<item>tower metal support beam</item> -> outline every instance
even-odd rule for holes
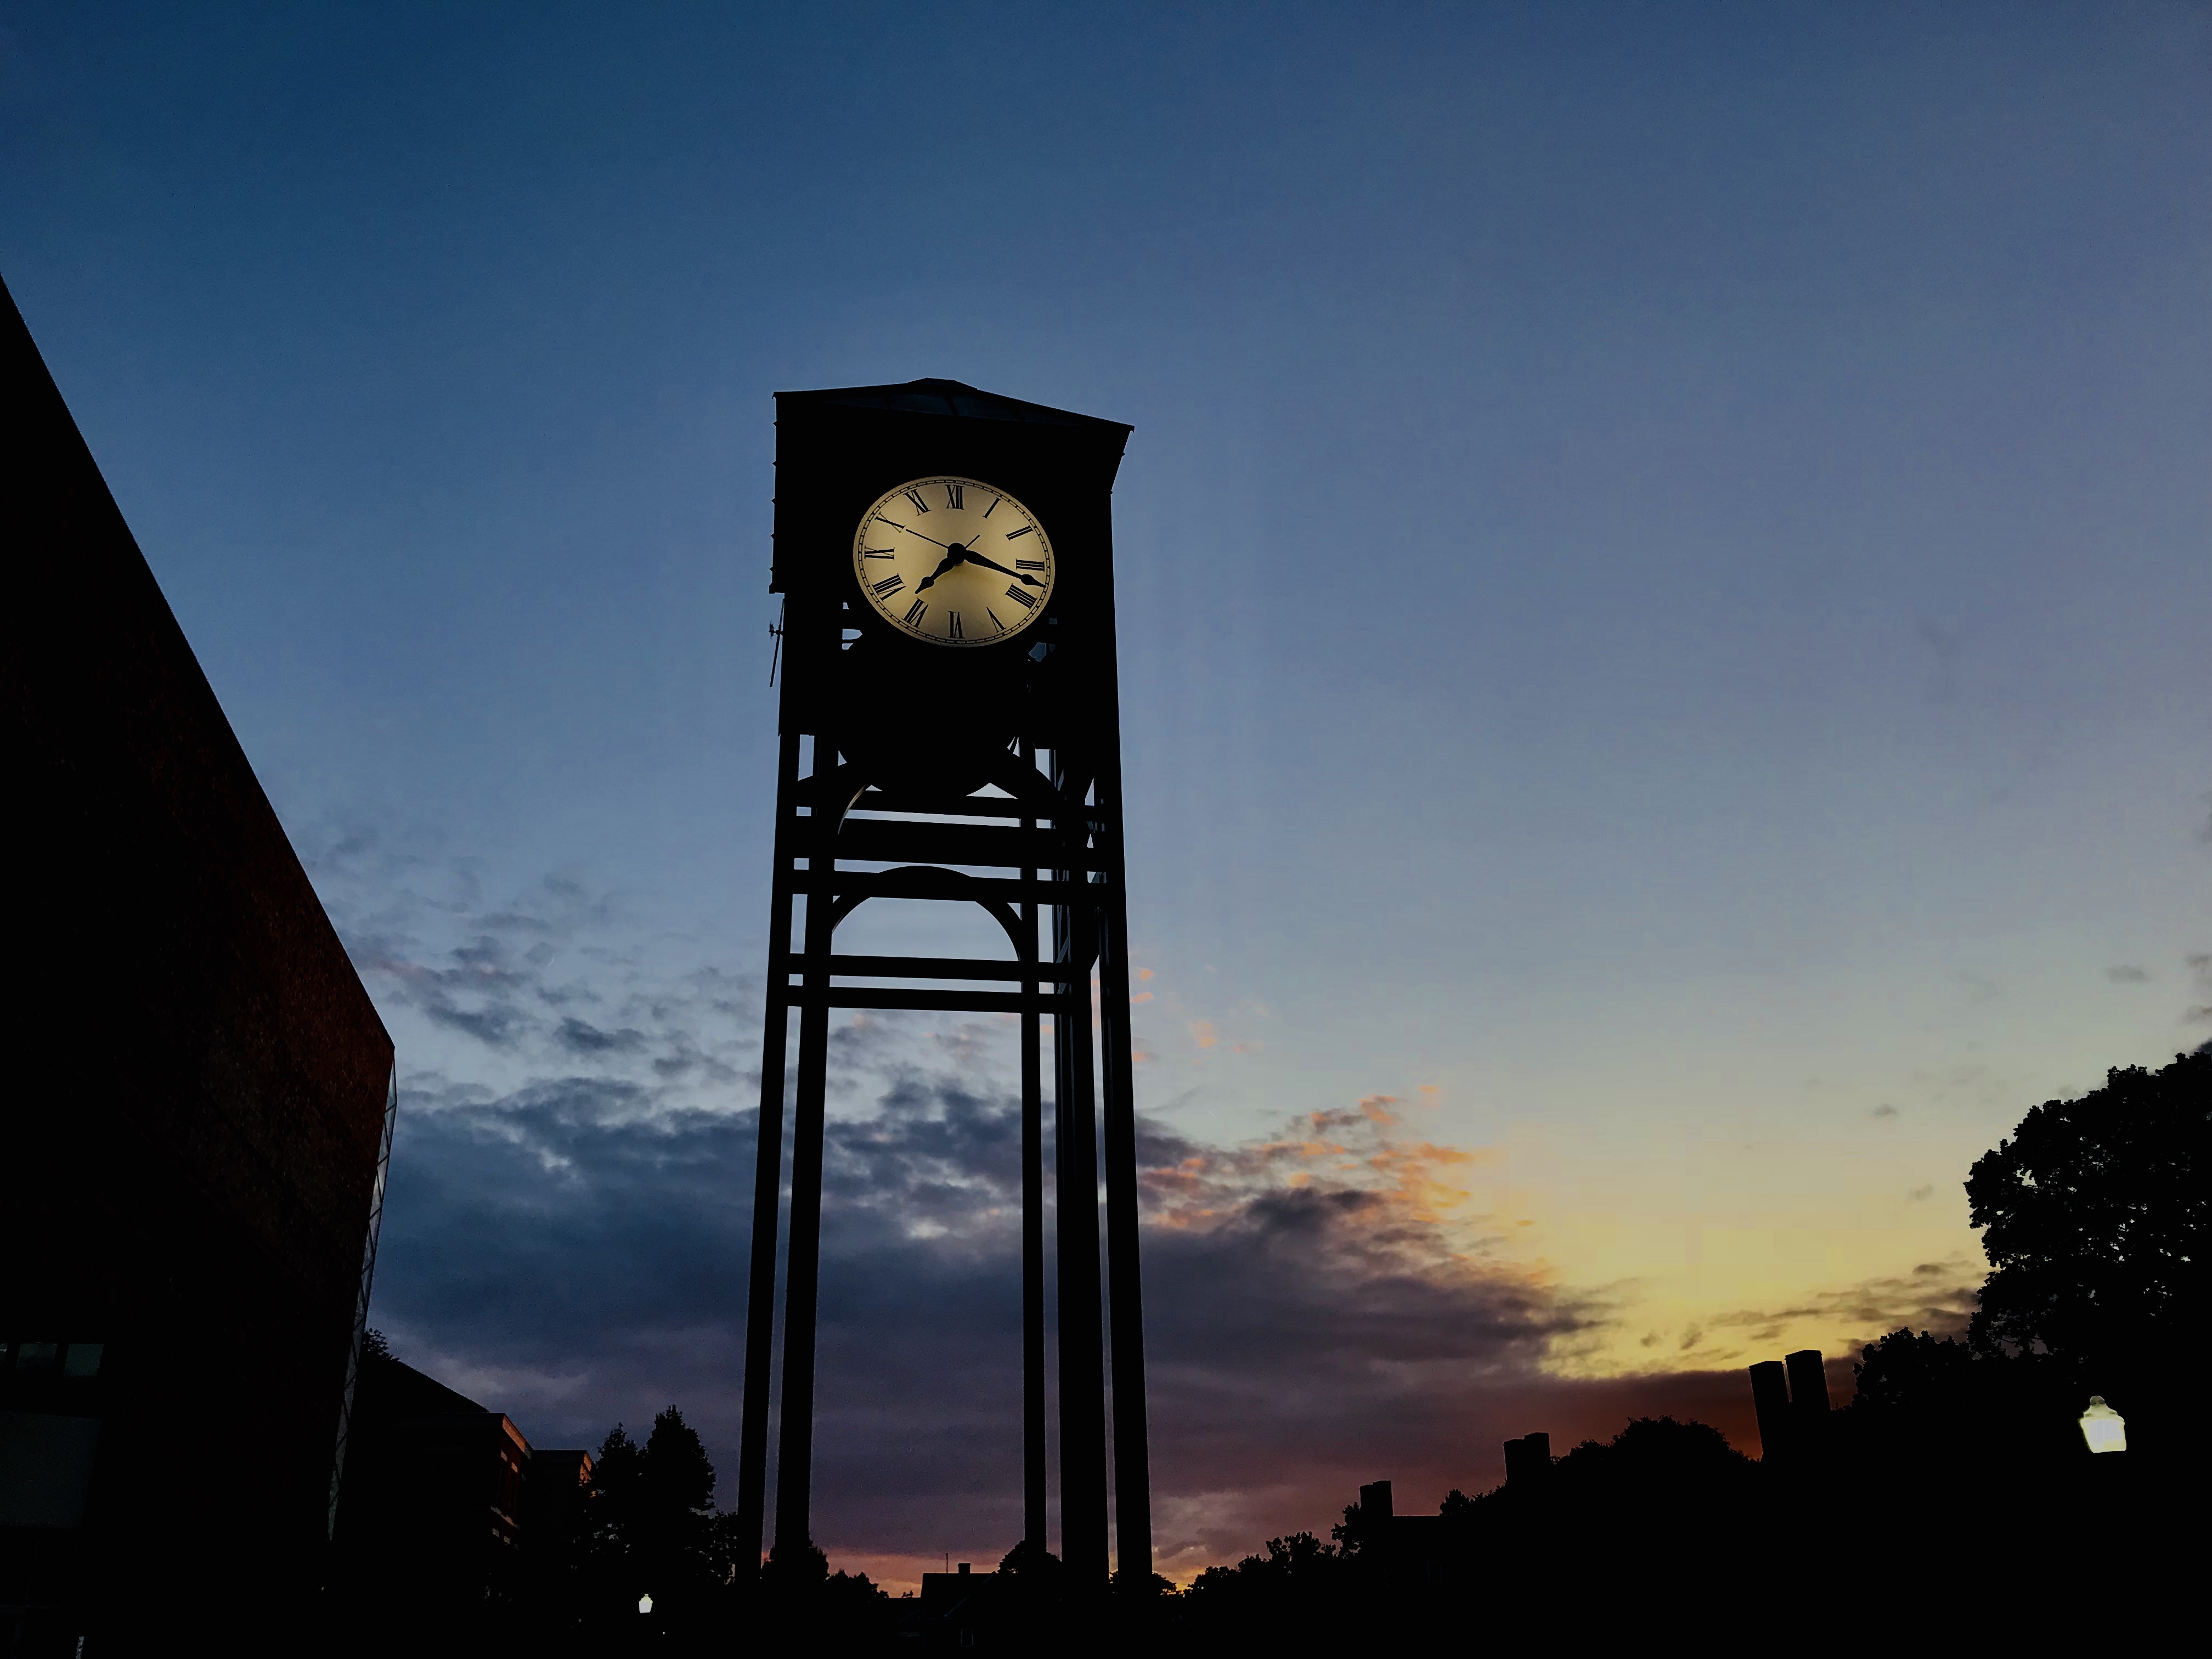
[[[1096,1090],[1090,999],[1091,969],[1097,955],[1096,910],[1091,902],[1082,902],[1054,907],[1054,957],[1066,1002],[1054,1026],[1057,1079],[1054,1147],[1059,1346],[1061,1553],[1072,1585],[1104,1587],[1109,1566],[1103,1362],[1098,1226]],[[1054,783],[1070,801],[1080,800],[1082,784],[1070,779],[1060,752],[1054,751]],[[1060,878],[1084,881],[1079,874],[1060,872]]]
[[[796,1555],[810,1544],[811,1432],[814,1395],[828,1036],[828,1000],[813,994],[828,992],[834,914],[830,891],[817,884],[806,902],[802,969],[808,997],[799,1016],[799,1048],[794,1103],[790,1238],[787,1258],[785,1318],[775,1539],[777,1552]],[[818,807],[800,823],[796,848],[807,858],[810,875],[832,870],[839,814]],[[833,735],[817,733],[814,743],[817,768],[836,750]],[[787,867],[778,869],[778,882],[797,886]]]
[[[780,1203],[788,1006],[783,993],[787,975],[771,972],[766,987],[760,1104],[753,1205],[737,1512],[740,1548],[750,1550],[745,1559],[757,1562],[763,1542]],[[792,920],[791,890],[780,876],[789,866],[792,816],[786,805],[798,781],[799,736],[787,732],[779,746],[776,814],[774,841],[777,878],[772,884],[769,933],[772,963],[787,951]]]
[[[1115,1544],[1118,1569],[1142,1580],[1152,1571],[1148,1449],[1133,1102],[1133,1040],[1126,912],[1121,884],[1119,836],[1113,841],[1109,877],[1113,897],[1103,905],[1098,971],[1103,1053],[1103,1140],[1113,1415]]]
[[[1022,1264],[1024,1383],[1024,1540],[1038,1552],[1048,1548],[1048,1447],[1041,1035],[1040,1013],[1031,1007],[1021,1015],[1022,1163]],[[1034,902],[1021,906],[1021,959],[1035,972],[1038,917]],[[1019,748],[1023,765],[1034,769],[1034,749],[1025,740]],[[1034,841],[1036,820],[1024,817],[1021,825],[1024,836]],[[1024,995],[1041,992],[1042,985],[1033,978],[1022,982]],[[1020,872],[1024,883],[1036,880],[1036,869],[1024,866]],[[1055,1033],[1066,1013],[1064,1005],[1055,1014]]]

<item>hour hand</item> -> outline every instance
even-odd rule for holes
[[[949,556],[943,560],[934,571],[920,583],[914,591],[917,594],[933,586],[937,579],[962,561],[956,557]]]

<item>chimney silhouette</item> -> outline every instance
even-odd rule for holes
[[[1359,1489],[1359,1509],[1362,1521],[1371,1525],[1379,1522],[1387,1523],[1394,1518],[1392,1483],[1386,1480],[1362,1486]]]
[[[1540,1486],[1552,1469],[1548,1432],[1535,1432],[1519,1439],[1504,1442],[1508,1485],[1525,1490]]]
[[[1819,1350],[1807,1349],[1788,1354],[1785,1362],[1764,1361],[1748,1367],[1755,1409],[1765,1459],[1778,1464],[1796,1459],[1821,1444],[1831,1407],[1822,1356]]]
[[[1787,1372],[1783,1362],[1771,1361],[1754,1364],[1748,1369],[1764,1458],[1777,1462],[1786,1461],[1795,1448]]]
[[[1808,1431],[1832,1408],[1820,1351],[1808,1349],[1788,1354],[1786,1363],[1793,1414]]]
[[[1822,1356],[1818,1350],[1806,1349],[1785,1356],[1790,1389],[1793,1427],[1796,1438],[1796,1454],[1809,1458],[1826,1445],[1827,1419],[1831,1407]]]

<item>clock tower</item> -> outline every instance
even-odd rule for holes
[[[1018,1013],[1021,1031],[1025,1541],[1048,1546],[1046,1167],[1054,1183],[1050,1255],[1056,1286],[1060,1552],[1074,1584],[1103,1589],[1109,1567],[1107,1417],[1112,1417],[1114,1542],[1121,1569],[1152,1572],[1109,491],[1131,428],[927,379],[898,385],[779,394],[772,591],[784,595],[773,884],[738,1484],[740,1534],[757,1544],[763,1534],[783,1152],[787,1127],[791,1166],[774,1541],[785,1551],[807,1545],[829,1018],[831,1008],[950,1010]],[[860,904],[878,896],[981,908],[1006,935],[1003,957],[889,957],[840,953],[836,930]],[[1048,1018],[1053,1082],[1048,1158],[1042,1060]]]

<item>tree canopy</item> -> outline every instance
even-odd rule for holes
[[[2073,1101],[2052,1100],[2031,1109],[2010,1137],[1975,1163],[1966,1184],[1972,1224],[1984,1231],[1984,1248],[1992,1265],[1971,1331],[1973,1345],[1984,1351],[2040,1349],[2066,1359],[2134,1374],[2153,1351],[2187,1337],[2186,1322],[2206,1302],[2205,1242],[2212,1199],[2197,1167],[2212,1130],[2212,1042],[2154,1073],[2135,1066],[2110,1070],[2105,1085]]]

